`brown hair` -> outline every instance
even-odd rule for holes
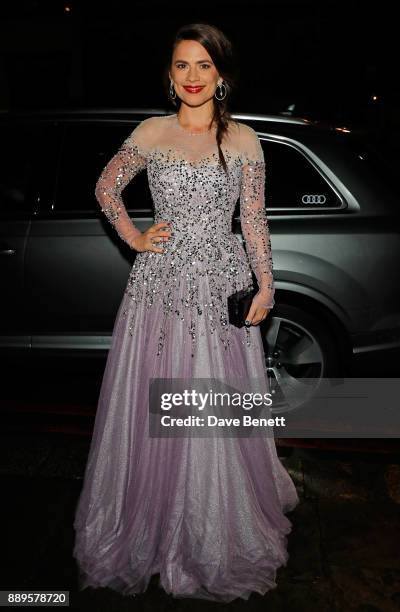
[[[237,86],[237,66],[234,55],[233,46],[221,30],[214,26],[206,23],[192,23],[180,27],[173,39],[171,53],[164,72],[163,79],[164,85],[168,98],[178,110],[181,103],[178,97],[174,100],[170,95],[170,85],[169,72],[172,61],[172,56],[175,48],[181,40],[195,40],[204,46],[212,59],[220,75],[223,79],[223,83],[226,88],[226,97],[222,100],[217,100],[214,95],[214,109],[211,124],[215,121],[217,126],[216,137],[219,155],[219,159],[226,173],[228,172],[227,165],[221,148],[221,144],[224,133],[227,131],[230,121],[235,121],[228,110],[228,103],[232,90]],[[217,88],[217,95],[219,95],[219,88]]]

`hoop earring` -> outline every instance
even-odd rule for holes
[[[219,95],[222,97],[218,97],[216,94],[216,91],[214,95],[216,99],[220,101],[224,99],[226,99],[225,98],[227,94],[227,89],[224,83],[222,81],[221,85],[218,85],[218,86],[220,89]],[[222,87],[224,87],[225,91],[224,95],[222,95]]]
[[[169,94],[171,99],[174,100],[176,97],[176,92],[173,87],[172,81],[170,81]]]

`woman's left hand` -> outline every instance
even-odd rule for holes
[[[271,309],[266,307],[266,304],[269,303],[269,297],[259,291],[253,298],[251,306],[245,320],[249,322],[248,325],[257,325],[265,319],[268,315]]]

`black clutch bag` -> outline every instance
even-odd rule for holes
[[[248,287],[237,292],[227,297],[228,311],[229,323],[234,325],[239,328],[243,327],[253,299],[258,290],[257,288]]]

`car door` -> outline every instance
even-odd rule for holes
[[[54,197],[32,224],[27,253],[30,298],[32,303],[32,347],[47,349],[100,349],[108,347],[117,310],[122,298],[134,257],[134,253],[121,239],[103,214],[95,197],[95,185],[102,170],[135,126],[127,123],[104,122],[66,121],[63,127],[63,135],[57,174],[57,184]],[[122,193],[129,213],[139,228],[143,229],[152,223],[151,199],[145,171],[133,180]]]
[[[40,125],[26,119],[9,118],[1,120],[0,127],[0,275],[1,289],[0,312],[0,347],[7,350],[11,348],[29,348],[31,331],[28,318],[29,306],[26,290],[24,267],[26,248],[31,217],[39,201],[36,179],[36,174],[40,153],[38,143],[43,143],[43,136]]]

